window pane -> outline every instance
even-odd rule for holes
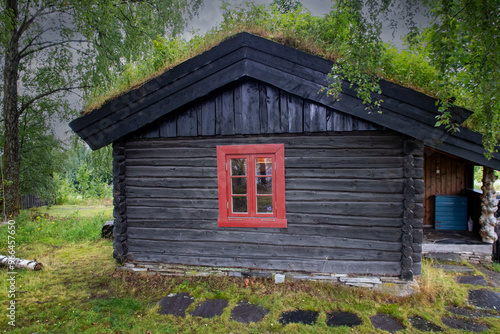
[[[273,213],[272,196],[258,196],[257,199],[257,213]]]
[[[272,158],[256,158],[256,175],[272,175]]]
[[[231,163],[231,175],[240,175],[244,176],[248,174],[247,173],[246,159],[230,159]]]
[[[232,194],[247,194],[247,178],[231,178],[232,186]]]
[[[246,213],[247,211],[247,197],[245,196],[236,196],[232,197],[232,212],[235,213]]]
[[[256,178],[257,186],[257,194],[272,194],[272,177],[258,177]]]

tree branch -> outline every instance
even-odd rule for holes
[[[43,44],[47,43],[47,44],[40,47],[39,48],[28,51],[25,52],[20,54],[20,59],[22,59],[29,55],[43,50],[49,48],[59,45],[63,45],[63,44],[75,42],[73,43],[79,43],[86,42],[86,40],[66,40],[68,41],[52,42],[45,42],[41,44]]]
[[[40,94],[34,97],[25,103],[23,103],[18,112],[18,117],[28,108],[34,103],[39,100],[50,95],[63,91],[71,91],[75,89],[89,88],[89,86],[85,85],[83,86],[63,87],[50,90],[46,92]]]
[[[34,45],[34,41],[40,37],[45,33],[52,30],[56,30],[56,29],[52,27],[41,31],[41,32],[34,36],[20,52],[20,54],[23,54],[29,47]]]

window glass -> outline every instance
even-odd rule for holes
[[[272,158],[256,158],[256,175],[272,175]]]
[[[231,175],[236,176],[243,176],[247,175],[247,172],[246,159],[231,159]]]
[[[257,195],[264,194],[272,194],[272,177],[257,177],[256,180]]]
[[[235,194],[239,195],[243,194],[247,194],[247,178],[245,178],[237,177],[239,178],[233,177],[231,181],[232,183],[232,194],[235,195]]]
[[[273,213],[272,196],[258,196],[257,199],[257,212],[260,213]]]
[[[248,203],[247,198],[246,196],[233,196],[232,199],[232,212],[235,213],[245,213],[248,211],[247,206],[248,208],[247,201]]]

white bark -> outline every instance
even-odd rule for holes
[[[498,225],[499,220],[495,216],[498,206],[498,200],[496,199],[497,193],[493,187],[494,183],[497,179],[493,169],[487,167],[483,167],[483,180],[481,200],[481,216],[479,221],[481,226],[480,233],[483,242],[492,244],[499,238],[495,232],[495,226]]]
[[[0,255],[0,267],[6,267],[11,271],[14,269],[21,269],[21,268],[33,270],[39,270],[43,269],[43,264],[34,260],[34,261],[16,258],[10,258],[7,256]]]

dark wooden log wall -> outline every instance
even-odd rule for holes
[[[374,124],[285,92],[276,88],[254,80],[243,80],[213,93],[209,97],[168,115],[139,131],[135,133],[135,138],[153,138],[251,134],[300,133],[334,131],[359,131],[380,130],[384,128]]]
[[[114,221],[113,234],[114,238],[113,249],[114,247],[113,256],[119,263],[123,263],[127,258],[128,253],[127,240],[127,211],[125,197],[125,189],[126,184],[125,175],[126,166],[125,161],[125,144],[123,140],[120,140],[113,143],[113,196],[114,212],[113,210]]]
[[[196,265],[228,266],[283,270],[297,270],[313,272],[372,274],[379,275],[401,275],[402,267],[413,274],[420,275],[420,264],[418,239],[421,234],[423,183],[421,176],[423,160],[417,149],[405,150],[408,141],[398,134],[390,131],[353,132],[291,135],[211,137],[164,139],[129,139],[125,146],[126,168],[126,214],[128,258],[135,260]],[[221,228],[217,226],[218,210],[216,158],[216,145],[253,144],[259,143],[285,143],[286,205],[288,229],[248,228]],[[404,220],[411,213],[411,219]]]
[[[461,159],[442,153],[438,151],[426,148],[425,151],[425,165],[424,169],[425,179],[425,187],[424,206],[425,210],[424,217],[424,225],[430,227],[434,226],[435,218],[435,195],[458,195],[465,196],[468,188],[473,189],[473,164],[465,160]]]

